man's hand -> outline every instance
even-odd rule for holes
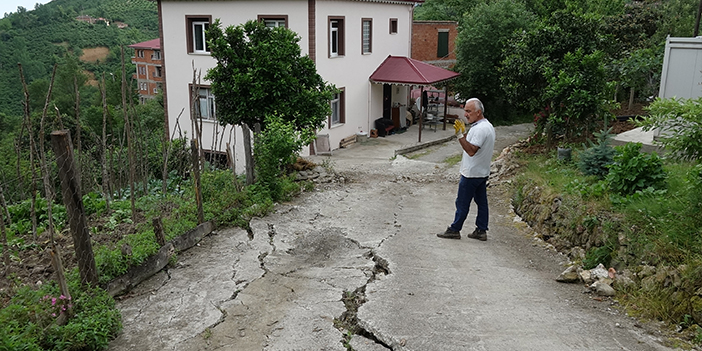
[[[464,134],[466,131],[465,124],[460,119],[456,119],[454,122],[455,135],[456,135],[458,139],[463,138]]]

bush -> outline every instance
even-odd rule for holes
[[[580,155],[578,165],[580,171],[585,175],[594,175],[601,179],[605,177],[608,173],[610,164],[613,162],[613,158],[615,154],[615,150],[609,146],[609,142],[611,127],[609,130],[600,132],[594,134],[598,141],[597,144],[590,142],[590,147],[584,150]]]
[[[254,153],[256,172],[256,183],[267,190],[272,200],[276,201],[282,198],[284,192],[283,185],[280,178],[283,174],[288,165],[293,164],[297,158],[297,154],[303,145],[302,138],[299,133],[295,131],[295,126],[291,123],[283,121],[280,117],[271,116],[266,118],[266,129],[259,134],[255,141],[255,146]]]
[[[617,154],[614,157],[614,161],[610,167],[606,180],[611,190],[620,195],[625,196],[630,195],[648,188],[661,189],[665,187],[666,176],[661,159],[656,153],[648,154],[639,152],[643,144],[639,143],[628,143],[624,145],[616,147]]]
[[[61,296],[56,283],[46,284],[36,291],[26,286],[18,289],[9,304],[0,311],[0,350],[97,350],[104,349],[121,328],[120,314],[116,308],[114,300],[102,289],[82,286],[78,275],[75,271],[69,276],[69,289],[72,295],[71,299]],[[72,308],[72,317],[68,319],[66,324],[59,326],[55,322],[59,315],[65,312]]]
[[[662,129],[663,131],[657,141],[666,148],[671,154],[672,158],[683,160],[695,160],[702,156],[702,97],[695,99],[679,99],[677,98],[665,99],[658,98],[648,106],[649,115],[637,123],[645,131],[656,129]]]

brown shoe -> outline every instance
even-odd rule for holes
[[[436,236],[440,238],[453,239],[461,239],[461,236],[459,231],[455,231],[449,228],[447,228],[445,232],[436,234],[438,235]]]
[[[467,235],[468,238],[476,239],[482,241],[486,241],[487,239],[487,234],[485,230],[481,230],[476,228],[472,233]]]

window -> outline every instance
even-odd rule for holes
[[[211,16],[204,17],[200,16],[186,16],[187,28],[187,47],[188,53],[200,53],[204,54],[209,53],[206,42],[206,32],[211,22]]]
[[[154,72],[154,77],[162,77],[162,67],[158,66],[156,66]]]
[[[138,71],[139,75],[146,75],[146,67],[144,66],[138,66]]]
[[[334,95],[331,101],[331,108],[332,112],[329,118],[329,126],[331,127],[336,125],[345,123],[345,89],[341,88],[340,92]]]
[[[437,50],[437,57],[442,58],[448,56],[449,52],[449,34],[448,30],[444,29],[439,29],[438,35]]]
[[[391,34],[397,34],[398,30],[398,19],[396,18],[392,18],[390,19],[389,32]]]
[[[148,89],[147,83],[146,82],[142,82],[141,84],[140,82],[140,90],[145,91],[149,90]]]
[[[154,50],[152,55],[151,58],[153,60],[161,60],[161,55],[160,50]]]
[[[370,54],[372,51],[372,19],[368,18],[362,18],[362,54]]]
[[[288,17],[287,15],[259,15],[258,20],[264,23],[267,27],[271,28],[280,27],[287,27]]]
[[[344,17],[335,17],[329,16],[329,57],[336,57],[344,55]]]
[[[143,58],[144,56],[144,51],[142,50],[137,50],[137,57],[139,58]]]
[[[207,119],[214,120],[216,115],[215,106],[214,96],[209,88],[202,88],[202,86],[199,90],[199,95],[198,102],[196,106],[197,110],[199,114],[203,119]]]

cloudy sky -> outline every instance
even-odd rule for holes
[[[22,6],[28,10],[33,10],[36,3],[40,3],[44,4],[49,2],[51,0],[0,0],[0,18],[4,17],[4,13],[16,12],[18,6]]]

